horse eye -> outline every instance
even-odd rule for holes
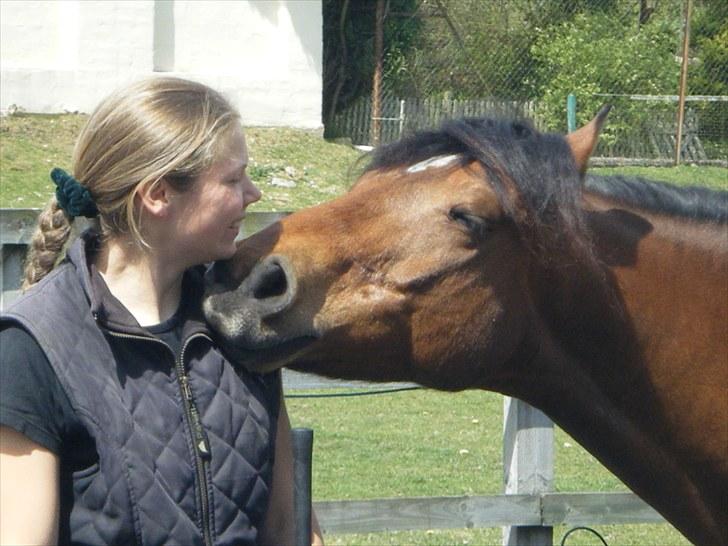
[[[451,220],[459,223],[476,236],[484,236],[489,230],[488,222],[484,218],[472,214],[458,207],[454,207],[449,211],[448,216]]]

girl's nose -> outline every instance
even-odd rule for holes
[[[262,195],[259,189],[253,183],[248,177],[245,183],[243,192],[244,208],[251,204],[255,202],[259,201]]]

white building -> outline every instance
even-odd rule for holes
[[[121,84],[157,73],[171,74],[202,81],[223,92],[240,109],[245,125],[288,126],[307,128],[321,128],[322,62],[322,0],[60,0],[36,1],[0,0],[0,110],[19,108],[28,112],[91,111],[100,99]]]

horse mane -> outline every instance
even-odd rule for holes
[[[411,165],[438,155],[462,154],[464,162],[475,160],[480,162],[507,215],[514,221],[528,246],[548,264],[555,250],[565,246],[592,265],[598,265],[581,206],[582,179],[563,135],[538,132],[528,121],[479,118],[466,118],[446,122],[437,130],[421,131],[374,150],[365,172]],[[585,183],[587,190],[645,210],[697,220],[720,222],[728,222],[728,192],[696,187],[679,187],[638,177],[615,175],[605,176],[587,175]]]
[[[682,187],[634,176],[616,175],[587,175],[585,183],[586,190],[615,200],[621,203],[648,211],[695,220],[722,223],[728,222],[728,192],[713,190],[701,187]]]

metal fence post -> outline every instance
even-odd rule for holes
[[[570,93],[567,97],[567,129],[569,133],[570,133],[576,130],[576,98],[574,94]]]
[[[312,489],[312,456],[313,430],[305,428],[296,428],[291,430],[292,438],[292,445],[294,460],[294,494],[295,546],[310,546],[311,542]]]
[[[520,400],[504,396],[504,425],[503,444],[504,488],[505,494],[542,494],[552,491],[554,478],[553,422],[542,412]],[[542,526],[503,527],[503,546],[551,546],[553,541],[553,528]]]
[[[401,138],[403,134],[404,129],[405,117],[405,100],[401,98],[400,102],[399,119],[399,137]]]

